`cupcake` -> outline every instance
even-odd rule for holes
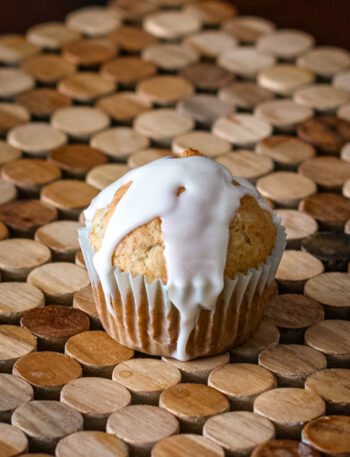
[[[275,216],[254,187],[248,181],[233,176],[224,166],[190,149],[177,158],[166,157],[132,170],[102,191],[85,212],[86,227],[79,230],[79,239],[92,284],[99,317],[106,331],[122,344],[148,354],[174,357],[183,360],[218,354],[242,343],[252,336],[262,316],[270,294],[270,287],[285,245],[284,232]]]

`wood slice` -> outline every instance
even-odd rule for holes
[[[56,352],[43,351],[35,352],[22,356],[14,365],[13,370],[13,374],[19,376],[33,386],[36,398],[51,399],[58,399],[61,390],[63,386],[73,379],[79,378],[82,374],[82,368],[77,362],[66,356]],[[33,337],[30,332],[25,330]]]
[[[57,401],[47,400],[34,400],[23,405],[16,409],[12,417],[12,424],[28,435],[32,451],[40,451],[53,452],[59,440],[65,436],[80,430],[83,428],[83,419],[81,414],[68,406]]]
[[[72,63],[68,62],[59,56],[52,54],[42,54],[29,59],[23,63],[22,70],[34,79],[42,84],[53,85],[62,79],[75,72],[76,68]]]
[[[112,82],[105,79],[97,73],[91,72],[77,72],[64,78],[59,82],[57,87],[59,92],[81,103],[87,103],[95,101],[98,98],[111,93],[115,90],[115,84]]]
[[[307,107],[323,112],[334,111],[342,105],[350,100],[350,95],[347,91],[325,84],[314,84],[297,90],[294,94],[293,98],[295,102]]]
[[[174,366],[180,370],[181,374],[182,382],[189,383],[194,383],[207,384],[208,378],[211,372],[216,369],[229,363],[230,359],[229,353],[224,353],[219,355],[201,358],[183,362],[169,357],[162,357],[162,360]]]
[[[213,63],[207,62],[198,62],[187,66],[181,70],[180,74],[185,78],[195,85],[198,90],[207,91],[216,91],[227,85],[233,81],[233,74],[228,70],[217,65]]]
[[[40,48],[34,44],[28,42],[25,38],[20,35],[2,35],[0,38],[0,62],[5,65],[17,65],[22,61],[40,52]]]
[[[287,99],[281,100],[273,100],[264,102],[257,105],[254,112],[257,117],[264,120],[276,128],[281,130],[288,131],[295,129],[296,125],[313,116],[313,112],[310,108],[299,105],[292,101]]]
[[[317,232],[318,228],[317,222],[312,217],[307,214],[297,210],[285,209],[279,209],[275,211],[281,219],[281,223],[285,229],[286,232],[287,246],[291,249],[299,248],[302,240],[307,237],[312,235]]]
[[[190,46],[203,57],[211,58],[215,58],[226,51],[231,49],[236,46],[237,42],[235,38],[230,34],[224,31],[216,30],[206,30],[190,36],[185,39],[184,43]]]
[[[36,350],[37,346],[36,338],[28,330],[12,325],[0,325],[0,364],[1,372],[10,373],[15,362],[20,358]]]
[[[63,351],[66,341],[73,335],[89,330],[90,326],[89,318],[86,314],[79,310],[64,306],[54,305],[48,305],[44,307],[38,307],[25,312],[21,320],[21,326],[28,330],[38,338],[39,350]]]
[[[51,116],[55,111],[61,108],[67,107],[71,105],[71,101],[69,98],[53,89],[47,88],[40,88],[38,89],[34,89],[18,96],[17,98],[17,102],[26,107],[27,110],[34,116],[38,118],[47,118]]]
[[[35,240],[47,246],[51,250],[54,260],[71,261],[74,259],[76,253],[79,248],[79,243],[77,237],[77,231],[80,225],[78,222],[72,221],[57,221],[52,223],[41,226],[35,233]]]
[[[306,425],[302,433],[302,441],[310,445],[320,451],[325,455],[338,456],[346,456],[350,450],[350,418],[347,416],[325,416],[315,420]]]
[[[251,16],[240,16],[229,20],[224,22],[222,26],[223,30],[231,34],[238,40],[245,43],[253,43],[260,37],[266,34],[271,32],[275,29],[275,25],[267,19],[259,17]]]
[[[67,142],[67,138],[65,134],[55,129],[43,122],[33,122],[20,126],[18,126],[10,130],[7,139],[10,145],[22,150],[31,155],[38,156],[45,156],[49,151],[61,146]]]
[[[81,413],[84,418],[84,428],[95,430],[105,430],[107,419],[113,413],[124,407],[129,405],[131,401],[131,396],[128,390],[112,380],[94,377],[86,377],[69,381],[63,388],[60,395],[60,400]]]
[[[257,363],[259,353],[265,348],[271,347],[277,345],[279,341],[280,335],[278,330],[271,320],[267,319],[263,319],[259,325],[251,339],[239,346],[231,350],[231,356],[232,362],[251,363]]]
[[[350,369],[333,368],[335,369],[328,369],[315,372],[308,377],[305,382],[305,389],[316,392],[326,402],[327,414],[345,414],[349,415],[350,407]]]
[[[43,293],[37,288],[27,283],[15,282],[2,282],[0,285],[0,324],[18,324],[24,312],[40,307],[44,306],[45,302]]]
[[[231,105],[235,108],[245,110],[251,110],[258,104],[270,100],[274,98],[274,94],[271,92],[259,86],[253,82],[244,82],[234,82],[227,86],[219,90],[218,95],[219,99]]]
[[[37,228],[44,224],[49,223],[57,219],[57,210],[37,200],[16,200],[0,206],[0,220],[4,222],[9,227],[13,233],[22,236],[32,236]]]
[[[191,457],[195,455],[199,455],[203,457],[224,457],[224,450],[219,446],[217,444],[206,438],[198,435],[190,434],[181,434],[168,437],[161,440],[152,448],[151,457]]]
[[[348,263],[350,260],[350,235],[345,233],[327,232],[319,232],[305,238],[302,243],[302,249],[316,257],[325,265],[326,270],[346,270]]]
[[[255,398],[263,392],[277,387],[276,379],[271,372],[260,366],[249,364],[236,363],[221,366],[212,371],[209,376],[208,385],[214,388],[225,395],[229,399],[233,410],[252,410]]]
[[[179,433],[179,423],[175,417],[164,409],[149,405],[132,405],[124,408],[114,413],[108,418],[106,432],[113,434],[126,443],[134,456],[145,456],[150,455],[150,451],[157,442],[169,436]]]
[[[28,111],[25,107],[15,103],[11,103],[1,102],[0,105],[0,133],[3,134],[9,130],[17,126],[25,123],[29,121],[30,115]]]
[[[2,140],[0,140],[0,167],[5,163],[10,161],[19,159],[21,156],[21,152],[19,149],[15,148],[7,143],[6,141]]]
[[[206,128],[210,127],[215,120],[222,116],[230,114],[233,110],[232,106],[225,101],[220,100],[213,95],[207,94],[196,94],[177,103],[176,108],[179,113],[191,118],[201,126]]]
[[[45,246],[35,241],[27,239],[19,239],[13,238],[11,239],[0,241],[0,268],[3,280],[24,280],[32,270],[50,261],[51,259],[51,254],[49,249]]]
[[[314,76],[311,71],[288,64],[280,64],[261,71],[258,76],[259,85],[277,94],[285,96],[290,95],[297,89],[308,84],[311,84],[314,80]]]
[[[249,456],[253,449],[258,445],[266,441],[275,437],[275,432],[274,425],[267,419],[256,414],[246,411],[230,412],[213,417],[208,420],[204,426],[203,432],[204,436],[210,439],[225,449],[226,455],[231,456],[239,455],[242,456]]]
[[[199,384],[194,384],[188,383],[186,384],[178,384],[167,389],[160,395],[159,405],[177,417],[181,424],[181,430],[184,432],[191,432],[200,433],[205,422],[212,416],[225,412],[229,410],[229,402],[227,398],[219,392],[212,388]]]
[[[120,27],[113,32],[108,35],[108,39],[117,45],[124,51],[131,53],[136,53],[141,52],[144,48],[149,47],[157,43],[158,41],[155,37],[138,27],[134,26],[125,25]],[[153,5],[147,5],[151,7]]]
[[[329,367],[343,367],[345,368],[349,366],[350,358],[350,338],[349,336],[350,322],[339,320],[325,320],[310,327],[307,330],[305,334],[305,343],[309,346],[325,354],[326,355]]]
[[[25,434],[20,430],[14,426],[4,423],[0,423],[0,452],[2,457],[14,457],[19,455],[27,451],[28,447],[28,440]]]
[[[278,440],[270,440],[256,447],[250,457],[264,457],[268,455],[270,457],[278,457],[281,453],[287,453],[288,457],[320,457],[320,454],[314,449],[304,444],[294,440]]]
[[[275,63],[275,58],[270,54],[261,52],[254,47],[246,46],[241,46],[225,52],[218,57],[218,64],[227,70],[245,79],[254,80],[259,72],[274,65]]]
[[[303,389],[290,387],[274,389],[263,393],[254,401],[254,412],[272,421],[276,427],[277,437],[282,438],[299,439],[304,424],[317,417],[325,413],[325,403],[318,395],[313,392],[307,391]]]
[[[120,344],[114,340],[104,331],[88,331],[71,337],[67,342],[65,348],[65,354],[77,361],[83,366],[85,376],[96,376],[110,378],[113,370],[116,365],[124,361],[128,360],[134,356],[134,351]]]
[[[139,358],[125,361],[117,365],[113,370],[112,379],[129,390],[132,395],[133,403],[137,403],[158,405],[159,397],[164,390],[181,382],[181,372],[174,366],[161,361],[148,358]]]
[[[213,26],[218,25],[224,21],[229,19],[233,17],[237,14],[237,10],[235,8],[232,4],[225,1],[219,0],[205,0],[200,3],[196,4],[190,4],[183,10],[192,17],[196,17],[201,20],[204,24]]]
[[[159,68],[165,71],[175,71],[185,67],[198,61],[199,57],[196,51],[189,46],[176,44],[160,43],[162,44],[155,44],[144,49],[142,53],[142,58],[146,61],[151,62]]]
[[[57,50],[61,48],[68,43],[72,41],[76,40],[80,37],[80,33],[70,29],[66,27],[63,23],[55,22],[49,22],[45,23],[42,23],[34,26],[29,29],[26,36],[29,42],[33,43],[43,48],[51,50]]]
[[[273,31],[259,38],[257,42],[257,48],[262,51],[273,55],[281,59],[287,60],[291,60],[303,54],[312,48],[314,44],[314,38],[310,35],[299,30],[283,29]]]
[[[239,176],[254,182],[259,178],[267,174],[273,170],[273,163],[271,159],[265,156],[258,155],[254,152],[246,150],[238,150],[236,151],[227,153],[216,157],[216,161],[223,165],[235,176]]]
[[[5,181],[4,179],[0,179],[0,204],[3,208],[3,205],[16,199],[17,193],[17,191],[14,185],[9,182]]]
[[[91,323],[91,327],[94,329],[101,329],[101,324],[98,315],[95,303],[91,286],[90,285],[81,289],[74,294],[73,303],[73,308],[77,308],[85,313],[90,317]]]
[[[115,57],[117,50],[116,46],[107,39],[84,39],[72,42],[64,46],[62,53],[63,58],[75,65],[86,67],[93,67],[102,64]]]
[[[298,172],[312,179],[321,188],[328,190],[340,190],[346,181],[346,180],[350,179],[350,163],[347,163],[333,156],[322,156],[309,159],[302,163],[298,168]]]
[[[51,118],[51,125],[55,128],[74,138],[82,140],[88,140],[91,136],[108,127],[110,122],[109,117],[103,112],[95,108],[87,107],[70,107],[59,109],[55,112]]]
[[[142,166],[154,160],[157,160],[161,158],[172,156],[172,151],[167,149],[149,148],[142,150],[130,155],[128,159],[127,164],[129,168],[133,168]]]
[[[76,292],[89,284],[89,279],[86,270],[73,264],[65,262],[55,262],[35,268],[29,275],[27,279],[28,283],[38,287],[44,294],[48,302],[66,305],[71,305],[75,292]]]
[[[124,91],[101,99],[97,102],[96,107],[103,111],[107,114],[115,121],[122,124],[129,124],[137,115],[149,110],[151,107],[151,103],[135,93]]]
[[[129,171],[129,167],[125,165],[121,164],[107,164],[101,165],[95,167],[87,174],[86,181],[88,184],[100,190],[106,187]],[[134,156],[132,153],[130,157]]]
[[[26,91],[32,89],[34,85],[34,81],[32,77],[22,71],[17,69],[7,68],[0,68],[0,97],[2,98],[9,99],[14,97],[21,93]]]
[[[231,144],[227,141],[217,137],[210,133],[205,131],[193,131],[180,136],[176,136],[172,142],[172,150],[175,154],[179,154],[188,149],[195,149],[199,151],[205,155],[209,157],[220,156],[221,154],[225,154],[231,151]]]
[[[153,63],[145,61],[138,57],[127,56],[125,57],[120,57],[104,64],[101,69],[101,75],[108,80],[126,87],[130,87],[142,80],[154,76],[156,72],[156,67]]]
[[[23,193],[31,195],[37,195],[42,187],[60,178],[61,174],[59,168],[42,159],[21,159],[4,164],[1,170],[1,177],[7,181],[17,186]]]
[[[155,76],[139,83],[137,86],[137,93],[151,102],[162,106],[175,104],[176,102],[192,95],[194,91],[192,84],[184,78],[180,76],[170,76],[162,75],[160,76]]]
[[[92,6],[79,9],[68,14],[65,21],[68,28],[91,37],[97,37],[106,35],[119,27],[120,23],[116,16],[111,14],[106,8],[97,6]]]
[[[124,20],[136,23],[138,23],[148,14],[156,10],[156,3],[144,3],[134,2],[134,0],[126,0],[118,1],[113,0],[107,5],[111,12],[116,15],[120,20]],[[118,28],[115,32],[119,29]]]
[[[14,410],[23,404],[33,399],[33,389],[30,384],[18,377],[8,374],[0,373],[0,418],[1,422],[9,422],[12,414]],[[0,447],[1,450],[1,444]]]
[[[143,22],[143,29],[150,34],[158,38],[168,40],[175,40],[188,35],[198,32],[201,26],[200,20],[183,12],[171,11],[160,11],[148,15]]]
[[[97,455],[101,457],[128,457],[128,449],[125,443],[116,437],[101,431],[81,431],[72,434],[60,440],[56,448],[55,453],[56,457],[79,457],[77,456],[86,457],[93,457]]]
[[[323,46],[314,49],[303,55],[298,58],[297,63],[299,66],[310,70],[320,76],[326,78],[328,78],[346,69],[350,66],[350,53],[344,49],[334,47]]]

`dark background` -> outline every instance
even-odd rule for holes
[[[350,49],[350,0],[235,0],[234,3],[239,10],[240,14],[251,14],[267,18],[276,23],[278,27],[284,27],[295,28],[307,31],[315,37],[318,44],[325,44],[339,46]],[[0,33],[23,33],[32,25],[47,21],[62,20],[68,12],[86,5],[105,4],[105,0],[0,0]]]

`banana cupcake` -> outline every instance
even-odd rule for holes
[[[190,149],[177,158],[163,158],[131,171],[102,191],[85,212],[86,227],[79,231],[80,242],[92,284],[99,316],[106,331],[120,343],[145,353],[173,357],[184,360],[221,353],[251,337],[261,318],[270,293],[270,287],[285,245],[284,232],[278,220],[256,190],[248,181],[233,176],[224,166]]]

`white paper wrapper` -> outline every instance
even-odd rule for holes
[[[204,310],[200,307],[194,320],[188,322],[184,313],[179,312],[169,300],[166,286],[159,279],[148,285],[144,276],[134,277],[130,274],[114,269],[115,293],[114,297],[104,297],[100,280],[93,264],[93,253],[87,228],[79,228],[79,241],[95,295],[97,309],[102,323],[107,332],[120,343],[149,354],[170,356],[182,360],[223,352],[249,338],[261,319],[268,296],[268,287],[274,278],[286,244],[284,230],[280,223],[280,218],[273,213],[273,218],[276,228],[276,241],[274,249],[264,264],[248,270],[246,274],[237,274],[234,279],[225,278],[223,291],[215,309],[211,311]],[[186,294],[196,293],[194,286],[190,285]]]

